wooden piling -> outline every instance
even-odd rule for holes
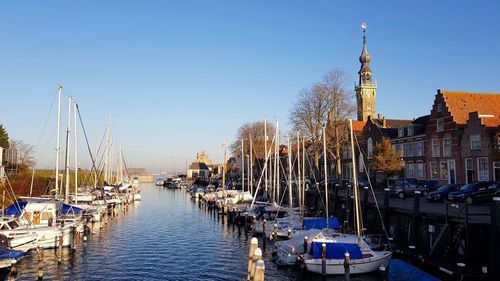
[[[257,238],[253,237],[250,242],[249,250],[248,255],[248,259],[247,276],[247,280],[250,280],[250,275],[252,268],[253,264],[253,255],[255,250],[258,246],[258,242]]]
[[[291,228],[288,228],[287,231],[287,238],[290,239],[292,238],[292,232]]]
[[[347,251],[344,255],[344,269],[345,271],[344,276],[346,281],[350,281],[350,255]]]
[[[10,281],[15,281],[17,276],[17,260],[13,260],[11,265],[11,269],[8,279]]]
[[[38,260],[37,275],[38,280],[42,280],[44,276],[43,259],[43,250],[42,248],[38,246],[37,249]]]
[[[308,237],[306,236],[305,235],[303,244],[304,254],[307,253],[308,243]]]
[[[256,264],[256,265],[255,275],[253,281],[264,281],[265,273],[265,264],[263,260],[258,260]]]
[[[62,261],[63,242],[63,234],[60,234],[58,237],[58,254],[57,252],[58,259],[58,263],[61,263]]]
[[[326,244],[324,243],[322,243],[322,272],[323,278],[326,278]]]
[[[252,258],[252,266],[250,274],[250,280],[254,280],[256,268],[257,261],[262,259],[262,251],[261,249],[257,247],[254,252],[254,254]]]
[[[75,226],[71,226],[70,229],[71,234],[70,234],[72,239],[71,240],[71,250],[73,250],[73,252],[76,248],[76,243],[78,232],[77,233],[76,228]]]

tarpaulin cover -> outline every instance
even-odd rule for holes
[[[343,243],[329,242],[325,242],[326,246],[326,259],[343,259],[346,252],[350,253],[350,259],[359,259],[364,258],[358,245],[353,243]],[[311,248],[312,254],[315,259],[322,259],[322,246],[323,242],[319,241],[317,242],[313,241]]]
[[[24,254],[23,252],[11,250],[5,249],[0,249],[0,260],[9,259],[16,259],[20,258],[25,255]]]
[[[305,230],[314,229],[323,229],[327,228],[327,219],[325,218],[305,218],[303,222],[303,225]],[[332,229],[338,229],[341,227],[337,218],[335,217],[331,217],[333,218],[328,218],[328,227]]]
[[[422,271],[414,266],[403,261],[396,259],[391,259],[389,264],[388,275],[388,280],[391,281],[438,281],[441,279],[436,278],[431,275],[427,273]]]
[[[62,211],[63,214],[66,214],[70,212],[77,213],[83,212],[82,211],[82,209],[68,204],[63,204]]]
[[[5,214],[3,214],[9,216],[13,215],[16,216],[20,216],[22,211],[26,205],[28,203],[26,202],[18,202],[18,204],[15,203],[11,205],[5,209]]]

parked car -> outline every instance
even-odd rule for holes
[[[486,182],[478,182],[464,185],[460,190],[453,192],[448,193],[448,200],[454,202],[465,202],[469,203],[484,201],[489,201],[494,197],[500,195],[500,183],[491,181]]]
[[[408,196],[413,196],[415,191],[420,191],[424,196],[428,196],[427,195],[430,190],[425,187],[419,183],[417,179],[409,178],[405,179],[389,179],[389,195],[394,197],[398,197],[402,199]]]
[[[447,197],[450,192],[458,191],[463,185],[464,184],[447,184],[440,187],[435,190],[428,193],[427,196],[427,200],[432,201],[444,201]]]

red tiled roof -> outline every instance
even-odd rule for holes
[[[497,119],[500,114],[500,94],[473,93],[461,92],[453,92],[438,90],[443,96],[447,106],[455,122],[459,125],[465,125],[469,117],[469,113],[476,111],[482,114],[490,114],[498,117],[493,119]]]
[[[500,126],[500,119],[498,116],[490,117],[481,117],[480,115],[481,119],[481,123],[486,127],[496,127]]]
[[[352,121],[352,127],[354,132],[358,132],[362,131],[366,123],[366,121]]]

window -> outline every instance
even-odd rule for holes
[[[486,157],[482,157],[477,159],[478,173],[478,181],[488,181],[489,179],[488,162],[488,158]]]
[[[373,155],[373,141],[371,137],[369,137],[367,141],[367,148],[368,156],[367,154],[368,159],[371,159]]]
[[[398,127],[398,137],[403,137],[404,135],[404,127],[400,127],[399,129]]]
[[[416,178],[421,179],[425,179],[425,164],[423,163],[417,163],[416,166],[417,164],[417,169]]]
[[[424,143],[423,141],[419,141],[415,143],[415,156],[424,156]]]
[[[451,139],[449,138],[444,138],[443,141],[443,157],[451,157]]]
[[[410,143],[405,143],[403,144],[404,150],[404,157],[411,157],[415,156],[415,143],[413,142],[408,142]]]
[[[444,131],[444,119],[442,118],[438,118],[437,120],[436,118],[437,125],[436,130],[437,132],[441,132]]]
[[[432,141],[432,156],[435,157],[440,157],[440,146],[439,139],[435,139],[433,140]]]
[[[430,166],[431,179],[435,180],[439,179],[439,167],[437,162],[432,162],[431,161]]]
[[[442,112],[442,103],[437,103],[437,112]]]
[[[448,163],[447,161],[443,161],[441,162],[440,163],[440,172],[441,180],[448,180]]]
[[[471,134],[470,137],[470,144],[471,150],[480,150],[481,146],[481,138],[480,134]]]
[[[358,165],[358,169],[359,173],[364,173],[364,159],[362,154],[359,155]]]
[[[352,178],[352,163],[342,163],[342,179],[347,180],[351,180]]]
[[[407,129],[407,134],[408,136],[412,136],[414,133],[414,127],[413,125],[409,125]]]
[[[352,157],[352,152],[350,151],[352,151],[350,146],[344,146],[342,150],[342,158],[345,159],[351,159]]]

